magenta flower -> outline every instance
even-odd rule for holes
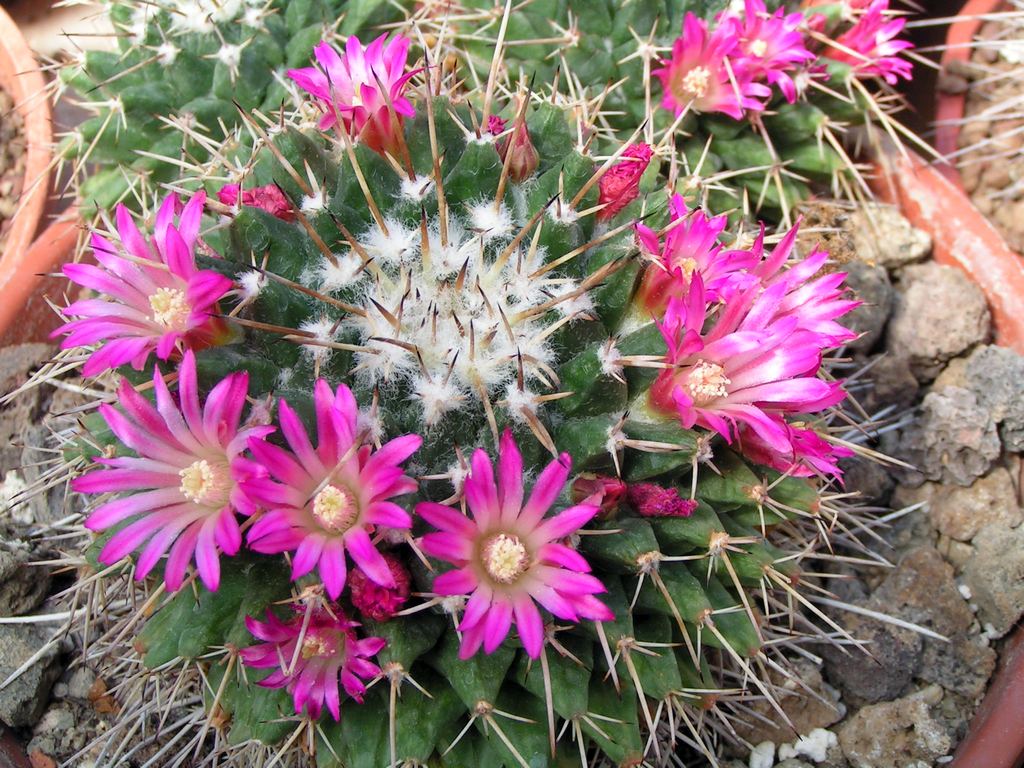
[[[345,54],[340,54],[328,43],[323,41],[313,48],[318,67],[289,70],[288,74],[298,85],[316,98],[324,112],[319,124],[322,131],[338,124],[352,137],[361,139],[373,151],[397,155],[403,118],[415,116],[415,109],[403,94],[409,81],[417,71],[405,72],[410,40],[400,35],[386,42],[388,36],[382,35],[365,47],[356,36],[347,37]]]
[[[772,93],[766,85],[754,82],[749,72],[734,68],[730,74],[729,55],[737,49],[738,41],[737,32],[728,25],[719,25],[710,35],[705,21],[688,12],[684,21],[681,35],[674,43],[671,59],[662,62],[662,66],[653,72],[661,81],[664,90],[662,106],[678,116],[688,108],[698,112],[721,112],[737,120],[742,118],[746,110],[759,111],[764,110],[764,102]]]
[[[900,77],[908,80],[912,79],[912,63],[901,56],[901,52],[914,47],[910,41],[897,39],[906,24],[905,19],[888,17],[889,0],[872,0],[854,26],[838,37],[833,45],[828,46],[824,54],[829,58],[849,64],[859,77],[881,77],[891,85],[895,85]]]
[[[694,274],[686,300],[670,299],[664,320],[659,326],[668,348],[665,362],[670,365],[658,376],[648,395],[653,406],[667,413],[675,413],[687,429],[697,425],[717,432],[731,442],[741,426],[747,426],[775,451],[790,453],[793,449],[787,426],[777,414],[814,412],[840,402],[846,395],[839,383],[818,379],[823,349],[828,346],[828,339],[802,327],[798,315],[778,316],[788,286],[781,282],[763,289],[759,283],[727,300],[709,329],[705,330],[708,307],[700,275]]]
[[[627,499],[629,503],[638,514],[644,517],[689,517],[697,507],[697,501],[682,496],[676,488],[665,488],[653,483],[641,483],[629,484],[627,492]]]
[[[797,477],[808,477],[816,475],[822,475],[840,478],[843,474],[838,464],[838,460],[855,455],[853,451],[845,447],[828,442],[813,429],[801,428],[786,424],[791,450],[787,453],[781,453],[775,450],[755,433],[745,429],[740,431],[739,444],[744,455],[756,463],[773,468],[780,472]]]
[[[500,440],[497,484],[491,460],[481,448],[474,452],[464,490],[472,518],[453,508],[430,502],[419,503],[415,512],[441,531],[423,536],[422,547],[427,554],[457,566],[433,580],[436,594],[470,596],[458,630],[463,633],[460,658],[470,658],[482,647],[491,654],[506,638],[514,621],[529,657],[539,658],[544,640],[544,625],[537,603],[562,620],[612,620],[611,611],[593,595],[606,591],[581,554],[563,542],[598,513],[598,507],[586,503],[573,506],[551,518],[543,517],[559,495],[568,478],[572,459],[565,453],[542,470],[525,505],[521,455],[510,432],[506,431]]]
[[[275,217],[287,221],[292,221],[295,217],[293,206],[278,185],[273,184],[242,190],[238,184],[229,184],[223,186],[217,193],[218,199],[222,204],[233,207],[239,203],[239,193],[241,193],[241,205],[258,208]]]
[[[187,350],[179,368],[179,404],[174,401],[159,370],[153,376],[156,407],[123,380],[118,391],[118,401],[124,413],[105,403],[99,406],[100,413],[119,440],[138,456],[95,459],[109,469],[92,472],[72,480],[72,488],[80,493],[141,492],[102,504],[85,521],[89,530],[104,531],[136,517],[111,537],[100,553],[99,561],[111,565],[145,544],[136,566],[135,579],[144,579],[169,549],[170,553],[164,575],[165,585],[172,591],[181,586],[187,566],[194,557],[201,580],[210,591],[218,589],[220,573],[218,554],[236,555],[242,539],[235,513],[251,515],[256,509],[241,487],[242,481],[259,474],[260,468],[241,455],[248,441],[258,441],[274,430],[272,426],[238,427],[248,388],[248,374],[232,373],[213,388],[204,405],[200,405],[194,354]]]
[[[653,150],[647,144],[637,143],[626,148],[620,156],[620,161],[609,167],[599,180],[599,204],[604,206],[596,215],[597,221],[608,222],[639,195],[639,183],[653,156]]]
[[[63,310],[64,315],[78,317],[56,330],[52,336],[67,335],[60,345],[64,349],[106,342],[88,358],[82,370],[87,377],[129,363],[140,371],[153,351],[164,361],[183,348],[208,346],[225,327],[214,315],[216,302],[232,287],[232,281],[222,274],[196,268],[194,251],[206,194],[200,191],[183,207],[177,226],[173,221],[180,202],[174,193],[165,199],[157,215],[152,244],[146,242],[123,204],[116,208],[117,231],[128,257],[120,255],[112,243],[94,232],[90,241],[98,265],[75,263],[64,266],[63,273],[71,281],[107,296],[76,301]]]
[[[677,193],[670,200],[671,219],[663,243],[655,232],[643,224],[636,224],[637,237],[642,247],[654,257],[654,262],[645,271],[639,290],[639,299],[647,310],[655,315],[661,315],[670,297],[675,296],[681,298],[686,294],[691,277],[695,272],[701,275],[708,302],[715,302],[751,284],[756,280],[749,272],[761,259],[751,251],[735,250],[724,250],[718,238],[728,222],[725,215],[710,218],[701,210],[688,211],[684,197]]]
[[[305,428],[294,410],[282,399],[279,411],[280,428],[291,452],[264,441],[250,440],[249,447],[254,457],[278,483],[268,477],[253,479],[244,486],[251,499],[267,509],[247,532],[250,548],[262,553],[292,552],[292,579],[298,579],[317,568],[329,596],[336,600],[345,587],[347,575],[346,552],[373,583],[392,589],[396,582],[385,559],[375,547],[370,535],[378,527],[406,530],[411,527],[411,518],[404,509],[388,499],[414,491],[418,484],[404,474],[400,466],[423,442],[419,435],[406,435],[392,440],[375,452],[363,443],[357,426],[358,408],[350,389],[340,384],[335,394],[323,379],[317,381],[314,394],[318,445],[314,450]]]
[[[773,15],[768,13],[763,0],[745,0],[745,7],[742,19],[734,15],[724,15],[719,19],[722,24],[732,28],[728,34],[737,38],[737,48],[730,56],[737,70],[745,72],[755,80],[764,78],[770,84],[778,86],[789,103],[796,102],[797,88],[789,72],[815,60],[815,55],[806,49],[801,27],[805,20],[803,14],[798,12],[786,14],[784,8],[778,8]]]
[[[763,261],[764,227],[757,237],[751,251],[759,262],[752,272],[767,286],[784,285],[784,298],[774,310],[777,317],[794,317],[801,328],[810,331],[817,336],[825,347],[835,347],[855,339],[858,335],[835,320],[859,306],[861,301],[844,298],[846,273],[832,272],[813,278],[825,265],[828,259],[828,252],[815,250],[804,259],[785,269],[793,254],[799,227],[798,221]]]
[[[270,668],[276,670],[258,684],[265,688],[286,688],[291,693],[296,714],[306,713],[311,719],[319,719],[324,703],[336,722],[340,719],[340,687],[358,703],[362,703],[366,687],[363,680],[379,675],[381,670],[371,659],[385,646],[386,641],[379,637],[357,638],[354,629],[358,624],[347,619],[337,606],[310,607],[308,617],[298,609],[295,616],[284,623],[268,611],[266,623],[246,616],[246,627],[255,638],[264,642],[242,649],[240,655],[244,664],[254,668]]]

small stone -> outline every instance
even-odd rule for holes
[[[51,645],[46,652],[0,692],[0,720],[12,727],[20,727],[32,725],[37,721],[46,705],[51,687],[60,673],[57,647]],[[38,652],[50,639],[50,631],[31,625],[0,625],[0,679],[5,680]]]
[[[941,392],[931,392],[923,400],[919,418],[907,427],[899,438],[896,455],[913,466],[914,470],[897,469],[896,476],[909,485],[919,485],[926,480],[968,486],[978,477],[986,473],[1002,450],[996,427],[986,410],[979,405],[973,392],[957,387],[949,387]]]
[[[53,758],[38,750],[36,750],[29,753],[29,760],[32,768],[57,768],[57,763]]]
[[[951,360],[938,376],[932,384],[930,391],[939,392],[949,387],[957,387],[966,389],[970,389],[966,376],[967,358],[958,357]]]
[[[914,228],[906,218],[893,206],[869,203],[850,216],[855,248],[860,258],[871,263],[890,269],[920,261],[926,258],[931,251],[931,237],[924,231]]]
[[[1024,357],[1007,348],[994,346],[983,346],[975,350],[966,361],[964,377],[967,387],[975,393],[980,404],[989,410],[994,421],[1000,425],[1000,432],[1007,450],[1017,452],[1024,450]]]
[[[773,675],[772,681],[781,691],[776,698],[779,705],[793,724],[793,729],[780,721],[774,708],[766,702],[752,702],[749,706],[764,719],[751,718],[747,723],[736,722],[737,733],[747,742],[757,744],[766,742],[779,743],[791,742],[795,739],[831,725],[839,721],[845,712],[838,691],[824,682],[819,668],[808,662],[799,662],[794,665],[794,676],[818,696],[813,696],[782,675]]]
[[[905,768],[919,761],[930,767],[937,758],[947,755],[952,746],[950,737],[942,723],[934,717],[933,710],[943,699],[943,689],[937,685],[931,685],[914,694],[891,702],[867,706],[848,719],[838,730],[838,739],[846,757],[854,768]]]
[[[862,261],[855,261],[846,265],[847,283],[862,304],[843,317],[843,324],[861,336],[847,345],[851,350],[859,352],[869,352],[879,340],[893,308],[894,292],[885,267],[871,265]]]
[[[895,480],[882,464],[860,456],[856,456],[840,461],[840,467],[844,473],[843,477],[846,492],[859,493],[859,500],[868,503],[878,505],[887,505],[895,485]]]
[[[48,593],[50,582],[49,572],[47,568],[27,565],[34,558],[26,545],[19,546],[20,542],[8,542],[0,541],[0,616],[8,617],[28,613],[42,603]]]
[[[748,768],[773,768],[775,761],[775,744],[770,741],[763,741],[755,746],[751,751],[748,761]]]
[[[901,282],[902,293],[897,293],[894,310],[888,326],[887,345],[894,354],[908,358],[914,375],[921,381],[930,381],[936,377],[946,362],[974,346],[987,340],[990,332],[991,318],[984,295],[978,286],[957,269],[932,263],[910,266],[904,270]]]
[[[83,701],[87,701],[91,700],[92,691],[97,678],[95,673],[87,667],[79,667],[72,673],[67,685],[68,689],[67,694],[68,697]]]
[[[836,735],[830,731],[819,728],[802,737],[791,745],[787,744],[781,745],[779,749],[779,757],[784,759],[801,756],[805,756],[817,763],[823,762],[828,756],[830,748],[836,746],[838,742]]]
[[[908,408],[916,404],[919,385],[911,370],[909,360],[905,357],[896,356],[887,352],[871,359],[867,378],[871,385],[864,394],[858,396],[864,408],[870,413],[893,405],[898,409]]]
[[[976,553],[963,565],[963,580],[973,594],[973,601],[978,607],[978,616],[982,622],[991,625],[993,637],[1000,637],[1010,630],[1024,613],[1024,525],[1010,530],[998,523],[982,528],[972,540]]]
[[[922,638],[918,633],[860,615],[839,612],[840,623],[851,636],[866,643],[864,650],[853,647],[846,648],[826,647],[823,653],[829,680],[843,691],[845,701],[851,705],[891,700],[900,695],[910,684],[919,666],[923,645]],[[871,606],[873,610],[885,611],[885,607]]]
[[[996,467],[989,474],[978,479],[968,487],[941,485],[927,483],[922,487],[931,488],[929,506],[932,521],[938,531],[960,541],[969,542],[985,526],[995,524],[1009,528],[1015,527],[1024,521],[1010,474],[1004,467]]]

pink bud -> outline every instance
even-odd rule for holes
[[[290,202],[278,186],[270,184],[265,186],[249,189],[242,191],[241,200],[242,205],[258,208],[282,220],[289,221],[294,220],[294,211]],[[235,184],[229,184],[221,188],[217,194],[220,202],[225,205],[234,206],[238,203],[239,185]]]
[[[653,155],[651,147],[643,143],[629,145],[621,156],[621,161],[613,165],[604,173],[599,182],[599,204],[606,206],[596,214],[597,221],[609,221],[638,196],[640,179],[647,168]]]
[[[512,157],[508,160],[509,176],[515,183],[520,183],[531,177],[536,171],[539,164],[539,155],[531,140],[525,121],[521,121],[512,128],[511,132],[497,140],[495,147],[504,164],[509,151]],[[489,130],[493,135],[498,125],[503,130],[506,122],[493,116],[489,120]]]
[[[351,592],[351,602],[363,617],[380,622],[388,621],[400,610],[410,594],[410,576],[399,558],[391,552],[383,552],[382,554],[395,581],[395,588],[385,588],[374,583],[357,567],[349,573],[349,585]]]
[[[627,487],[623,481],[615,477],[603,476],[582,475],[573,482],[572,491],[574,502],[578,504],[587,504],[600,507],[602,513],[612,512],[617,508],[626,495]]]
[[[682,497],[677,490],[670,488],[664,488],[653,483],[636,483],[628,486],[627,495],[628,502],[639,515],[646,517],[689,517],[697,507],[697,501]]]
[[[506,127],[506,121],[502,118],[496,115],[490,115],[488,119],[488,132],[493,136],[497,136],[504,132]]]

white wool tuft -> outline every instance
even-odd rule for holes
[[[359,238],[360,244],[366,252],[380,264],[388,266],[397,266],[415,257],[419,249],[419,234],[416,230],[405,228],[402,223],[395,219],[386,216],[384,222],[388,231],[386,235],[376,224]]]
[[[450,379],[446,383],[442,380],[431,380],[420,376],[413,384],[413,397],[422,403],[424,423],[429,426],[434,424],[448,411],[456,409],[461,406],[465,399],[464,395]]]
[[[525,388],[519,389],[518,382],[512,382],[508,387],[505,394],[505,400],[507,404],[507,410],[514,420],[521,422],[526,422],[524,410],[529,413],[536,414],[537,408],[536,395]]]
[[[241,287],[243,301],[248,302],[255,300],[262,291],[266,284],[267,280],[266,276],[262,273],[256,270],[251,270],[241,275],[239,279],[239,283]]]
[[[434,182],[428,178],[420,176],[415,179],[404,178],[401,183],[401,188],[400,193],[403,198],[417,202],[425,200],[434,189]]]
[[[300,206],[303,213],[317,213],[325,209],[326,205],[326,197],[323,190],[321,189],[315,191],[313,195],[304,196]]]
[[[512,234],[514,227],[511,213],[503,202],[496,211],[492,201],[483,201],[469,204],[470,228],[481,235],[485,243],[498,238],[506,237]]]
[[[381,441],[384,435],[384,429],[382,421],[378,412],[373,409],[365,406],[358,411],[357,428],[360,433],[365,432],[367,441],[375,443]]]
[[[180,49],[176,46],[169,42],[165,41],[156,48],[156,54],[158,61],[162,66],[167,67],[172,65],[176,59]]]
[[[312,334],[314,339],[321,342],[329,342],[334,340],[339,331],[335,321],[329,317],[324,316],[317,319],[300,324],[300,330]],[[305,344],[302,348],[303,353],[314,360],[322,362],[328,359],[333,350],[329,347],[319,345]]]
[[[621,361],[623,356],[615,345],[613,340],[609,339],[609,341],[600,347],[597,352],[597,356],[600,363],[602,373],[606,375],[616,377],[621,376],[623,368]]]
[[[463,491],[465,481],[468,477],[470,473],[468,466],[464,466],[459,460],[448,466],[447,473],[455,493],[461,495]]]
[[[217,53],[218,60],[226,66],[229,70],[233,71],[237,70],[241,60],[242,46],[230,44],[224,44]]]
[[[316,273],[316,281],[322,293],[332,293],[348,286],[360,278],[362,270],[362,260],[355,254],[350,252],[342,255],[336,255],[336,261],[332,262],[326,258],[322,260]]]

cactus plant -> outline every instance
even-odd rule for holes
[[[230,137],[240,121],[236,106],[271,113],[292,102],[283,71],[306,62],[311,45],[338,29],[347,35],[392,19],[397,13],[389,3],[369,1],[350,3],[346,0],[203,0],[144,2],[133,0],[102,0],[102,12],[110,18],[118,33],[118,51],[86,50],[59,67],[59,87],[72,90],[93,116],[75,128],[65,139],[61,149],[62,159],[71,163],[79,184],[78,195],[86,213],[109,209],[120,201],[134,207],[160,184],[187,181],[189,168],[197,169]]]
[[[845,391],[821,372],[824,352],[854,337],[837,319],[856,304],[842,296],[842,275],[821,274],[827,253],[797,254],[796,226],[778,238],[734,236],[720,243],[726,220],[710,218],[659,177],[662,162],[645,143],[622,143],[596,159],[584,139],[595,123],[560,97],[500,83],[496,69],[478,93],[466,93],[428,47],[422,69],[407,64],[410,39],[383,37],[366,46],[350,35],[342,53],[326,41],[316,47],[315,64],[287,74],[309,97],[274,117],[242,107],[233,140],[194,164],[207,188],[183,202],[172,192],[151,221],[122,207],[92,247],[99,266],[69,265],[68,279],[103,295],[70,304],[64,346],[96,375],[116,368],[122,383],[62,452],[77,491],[100,495],[84,523],[98,535],[86,555],[96,581],[131,594],[138,611],[113,611],[98,648],[136,651],[120,689],[128,705],[104,750],[109,760],[125,759],[129,733],[157,712],[190,702],[180,720],[190,739],[160,749],[255,765],[261,759],[322,766],[627,766],[667,760],[676,748],[715,760],[716,744],[752,698],[768,701],[784,720],[775,680],[789,677],[784,644],[841,631],[802,592],[804,561],[835,528],[842,540],[857,514],[829,491],[850,445],[828,424]],[[146,699],[146,680],[176,675],[171,698]],[[795,602],[816,613],[816,622],[791,611]]]
[[[680,152],[672,177],[701,190],[701,199],[710,210],[724,212],[738,209],[749,218],[790,223],[793,208],[817,190],[848,198],[866,188],[844,145],[851,129],[872,122],[889,133],[908,135],[890,116],[900,105],[889,87],[901,77],[910,78],[910,62],[898,55],[911,44],[895,38],[905,22],[889,14],[888,1],[805,4],[809,9],[786,9],[785,4],[758,0],[675,3],[653,0],[630,2],[571,0],[509,4],[488,0],[464,0],[455,11],[450,3],[422,3],[412,17],[412,24],[427,38],[440,37],[482,80],[490,69],[495,44],[499,46],[501,63],[515,76],[525,76],[541,90],[563,82],[585,110],[601,112],[596,128],[597,143],[621,143],[641,124],[645,142],[663,147],[665,156]],[[504,26],[502,10],[505,5],[515,6]]]

